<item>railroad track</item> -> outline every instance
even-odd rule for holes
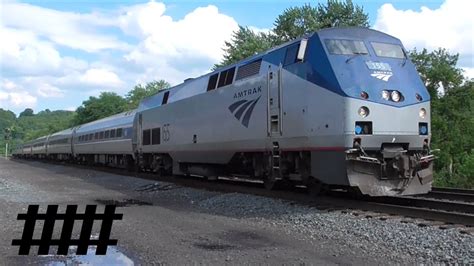
[[[196,176],[161,176],[151,173],[132,173],[119,169],[97,166],[92,169],[122,175],[133,175],[140,178],[173,183],[179,186],[229,193],[240,193],[286,200],[313,207],[330,211],[337,210],[367,217],[376,217],[383,220],[399,218],[403,221],[411,220],[420,225],[428,225],[439,226],[440,228],[459,227],[462,232],[474,234],[474,203],[463,201],[454,201],[454,195],[447,201],[447,197],[435,198],[430,194],[420,196],[400,197],[370,197],[354,198],[348,193],[340,191],[334,191],[326,195],[315,198],[308,195],[305,188],[297,187],[291,190],[285,190],[269,191],[264,189],[263,182],[250,182],[237,178],[221,178],[217,181],[210,181]],[[86,169],[90,169],[92,167],[81,165],[65,164],[69,166]],[[443,189],[435,189],[434,193],[451,193]],[[470,194],[464,190],[458,190],[452,193]],[[21,160],[24,164],[30,162]],[[142,192],[138,188],[136,192]]]
[[[473,203],[474,201],[474,190],[470,189],[445,188],[437,187],[433,187],[432,191],[427,194],[423,195],[419,195],[416,197],[428,198],[441,199],[445,200],[460,201]]]
[[[379,197],[377,198],[369,198],[368,201],[378,204],[387,212],[396,212],[407,217],[420,218],[427,220],[440,221],[450,224],[460,224],[469,227],[474,227],[474,204],[465,202],[458,202],[434,199],[415,197]],[[469,231],[473,231],[470,228]]]

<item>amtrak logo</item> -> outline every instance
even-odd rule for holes
[[[261,96],[259,96],[259,97],[253,100],[240,100],[235,102],[228,107],[230,111],[235,117],[238,120],[242,123],[242,125],[248,128],[249,122],[254,109]]]
[[[393,72],[377,71],[371,74],[371,76],[376,78],[387,82],[393,74],[391,73]]]

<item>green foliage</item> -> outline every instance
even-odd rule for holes
[[[214,65],[214,69],[227,65],[234,63],[240,60],[251,56],[263,51],[271,48],[274,44],[270,35],[263,33],[256,33],[247,27],[240,26],[238,31],[234,32],[231,41],[226,41],[224,51],[225,51],[224,58],[219,64]]]
[[[300,7],[292,7],[285,10],[282,14],[278,16],[274,23],[274,28],[268,33],[256,33],[246,27],[240,26],[238,31],[234,32],[231,40],[225,43],[224,49],[225,53],[222,61],[214,66],[214,69],[231,64],[285,42],[301,36],[308,33],[316,31],[323,28],[349,26],[354,26],[369,27],[368,14],[364,12],[362,7],[353,4],[351,0],[340,1],[336,0],[328,0],[325,5],[319,3],[317,7],[306,4]]]
[[[292,7],[285,10],[284,13],[278,16],[274,24],[275,27],[273,31],[280,43],[282,43],[296,38],[303,35],[325,28],[351,26],[369,27],[368,15],[361,6],[354,5],[351,0],[340,1],[336,0],[328,0],[325,5],[321,3],[316,7],[306,4],[301,7]]]
[[[11,150],[17,144],[46,135],[62,130],[71,126],[74,115],[74,112],[66,111],[52,111],[48,110],[42,111],[35,115],[28,115],[34,112],[32,110],[27,112],[27,114],[17,118],[13,112],[0,109],[0,155],[4,155],[5,151],[5,144],[4,131],[7,127],[11,132],[11,137],[8,141]]]
[[[129,109],[133,109],[137,108],[141,100],[145,98],[153,95],[157,93],[161,90],[167,89],[171,86],[169,83],[164,80],[161,80],[157,81],[153,81],[148,83],[144,86],[140,84],[136,85],[131,91],[127,93],[126,98],[128,102],[129,106],[128,107]]]
[[[34,111],[30,108],[26,108],[23,112],[20,113],[19,117],[32,116],[34,115]]]
[[[14,113],[8,110],[3,110],[5,109],[0,108],[0,134],[3,138],[3,133],[5,128],[10,127],[15,121],[16,117]]]
[[[43,111],[33,116],[24,116],[18,118],[15,124],[15,138],[21,139],[25,141],[31,140],[43,136],[65,129],[71,126],[74,116],[74,112],[68,111],[64,111],[60,110],[60,111],[47,112]]]
[[[462,70],[456,67],[458,56],[450,54],[447,50],[439,48],[439,49],[429,53],[424,49],[420,52],[415,50],[410,52],[410,56],[415,64],[419,73],[427,88],[432,96],[432,114],[431,118],[432,138],[431,146],[435,149],[440,149],[435,162],[435,184],[439,186],[448,186],[474,188],[474,135],[471,133],[474,132],[474,81],[465,79],[462,74]],[[437,93],[441,85],[444,89],[444,95]]]
[[[99,97],[90,96],[88,100],[84,101],[81,106],[77,108],[76,113],[74,120],[74,125],[78,125],[86,123],[110,116],[128,110],[128,105],[126,100],[122,97],[113,92],[102,92]]]
[[[442,86],[445,92],[458,87],[462,83],[464,78],[462,74],[462,70],[456,67],[459,55],[457,54],[453,55],[443,48],[438,48],[438,49],[430,53],[424,48],[420,53],[416,49],[410,52],[410,57],[416,66],[432,98],[435,100],[439,98],[439,90]]]
[[[319,28],[342,27],[352,26],[369,27],[369,19],[368,14],[364,12],[363,7],[353,4],[351,0],[340,1],[336,0],[328,0],[326,5],[318,4],[317,12],[317,16],[319,20]]]
[[[471,177],[474,177],[474,150],[470,150],[470,154],[466,154],[463,160],[461,165],[459,167],[459,172],[460,176],[465,177],[469,180],[469,187],[474,187],[474,179]]]
[[[281,14],[279,15],[274,23],[275,29],[274,27],[273,32],[277,37],[280,43],[288,41],[303,35],[320,29],[320,22],[318,18],[318,13],[317,8],[312,7],[308,4],[306,4],[301,7],[291,7],[287,9]]]

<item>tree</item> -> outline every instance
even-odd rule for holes
[[[153,95],[157,93],[161,90],[169,88],[171,85],[167,82],[164,80],[160,80],[158,81],[153,81],[148,83],[144,86],[140,84],[136,85],[131,91],[127,93],[126,97],[125,97],[129,104],[129,109],[133,109],[137,108],[141,100],[145,98]]]
[[[13,124],[16,118],[15,114],[11,111],[0,108],[0,131],[1,131],[5,128],[11,126],[9,125]]]
[[[74,124],[77,125],[86,123],[110,116],[127,110],[127,101],[122,97],[113,92],[102,92],[99,97],[95,97],[91,96],[88,100],[82,102],[81,106],[77,108],[76,112],[76,116],[74,120]]]
[[[33,109],[29,108],[27,108],[22,112],[20,113],[19,117],[29,116],[33,116],[34,114],[34,113]]]
[[[250,56],[308,33],[316,31],[320,29],[330,27],[352,26],[369,27],[368,14],[364,12],[362,7],[353,4],[351,0],[340,1],[336,0],[328,0],[326,5],[320,4],[316,7],[306,4],[300,7],[292,7],[285,10],[282,14],[278,16],[274,23],[274,28],[268,33],[256,33],[246,27],[240,26],[238,31],[234,32],[231,40],[225,43],[224,49],[225,53],[222,61],[213,67],[215,68],[227,65],[238,61]]]
[[[320,23],[317,16],[317,9],[313,7],[306,3],[303,7],[291,7],[287,9],[281,14],[279,15],[274,23],[275,27],[273,31],[280,43],[288,41],[303,35],[310,32],[314,31],[320,28]]]
[[[470,132],[474,132],[474,80],[466,80],[461,69],[457,67],[458,54],[451,54],[445,49],[440,48],[429,53],[425,48],[420,52],[416,50],[410,51],[410,56],[431,96],[432,113],[431,118],[432,137],[431,146],[440,150],[435,163],[435,185],[442,186],[466,187],[472,188],[474,184],[471,167],[473,163],[474,153],[474,135]]]
[[[350,26],[369,27],[368,15],[361,6],[354,5],[351,0],[340,1],[338,0],[327,0],[326,5],[320,3],[316,8],[306,4],[301,7],[292,7],[287,9],[280,15],[279,15],[274,23],[274,27],[273,32],[278,40],[278,44],[294,39],[306,34],[325,28]]]
[[[340,1],[336,0],[328,0],[326,5],[318,4],[317,15],[319,23],[319,28],[342,27],[354,26],[363,27],[369,27],[369,19],[368,14],[364,12],[363,7],[353,4],[351,0]]]
[[[431,96],[435,100],[439,98],[439,89],[444,89],[443,93],[460,86],[464,79],[462,72],[462,70],[456,67],[459,55],[460,54],[450,54],[445,48],[438,48],[436,51],[429,52],[424,48],[420,53],[415,49],[408,54],[415,65]]]
[[[18,139],[29,140],[33,139],[53,133],[67,128],[72,126],[72,122],[74,117],[75,112],[60,110],[62,111],[53,111],[49,112],[43,111],[38,112],[35,116],[30,116],[20,117],[16,120],[15,125],[15,135]]]
[[[474,122],[474,81],[466,81],[460,87],[454,88],[446,92],[444,96],[432,102],[432,147],[441,149],[437,160],[435,161],[436,179],[437,184],[445,186],[466,187],[474,187],[474,175],[470,175],[474,171],[471,167],[473,163],[474,153]]]
[[[238,61],[263,51],[271,48],[274,42],[270,34],[262,33],[257,33],[246,27],[239,26],[239,30],[234,32],[231,40],[225,42],[224,55],[224,59],[218,64],[214,65],[214,69],[237,62]]]

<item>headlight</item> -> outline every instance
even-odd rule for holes
[[[368,93],[364,91],[362,91],[360,95],[362,99],[368,99],[369,97]]]
[[[369,114],[369,109],[367,107],[363,106],[359,108],[358,113],[361,117],[367,117]]]
[[[426,109],[425,108],[421,108],[419,112],[419,117],[421,118],[425,118],[426,114]]]
[[[391,97],[392,101],[397,102],[399,102],[401,97],[399,92],[397,91],[392,91],[391,93]]]
[[[382,92],[382,98],[386,100],[389,100],[390,96],[390,93],[388,91],[384,90]]]

